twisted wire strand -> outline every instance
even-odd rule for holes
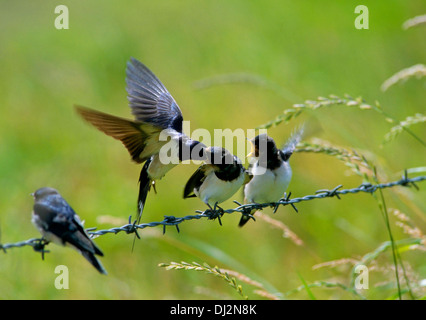
[[[197,215],[188,215],[181,217],[169,216],[165,216],[163,221],[136,224],[136,219],[132,224],[130,215],[129,219],[129,223],[122,226],[96,231],[96,228],[92,228],[86,229],[90,236],[94,238],[100,236],[111,233],[116,234],[122,232],[129,234],[134,233],[139,238],[138,230],[152,227],[163,226],[163,235],[167,226],[175,226],[178,232],[180,231],[178,225],[186,221],[206,218],[210,220],[218,219],[221,225],[221,217],[225,214],[240,213],[248,216],[254,220],[254,217],[249,213],[253,210],[261,210],[267,207],[272,207],[275,213],[279,206],[291,205],[296,212],[298,211],[294,204],[309,200],[337,197],[339,200],[341,195],[352,194],[363,192],[372,194],[379,189],[391,188],[396,186],[413,187],[418,190],[416,183],[426,180],[426,176],[420,176],[412,178],[407,178],[407,172],[405,171],[404,176],[399,180],[386,183],[374,184],[368,183],[364,183],[355,188],[347,189],[342,189],[342,184],[330,190],[324,189],[316,191],[314,195],[308,195],[301,197],[290,199],[290,194],[276,202],[268,203],[260,203],[244,204],[234,201],[238,206],[235,208],[225,210],[216,206],[213,210],[209,209],[203,211],[197,210]],[[23,241],[12,243],[0,244],[0,249],[7,253],[6,249],[30,246],[37,252],[41,252],[43,258],[45,252],[49,252],[44,248],[49,242],[42,238],[33,238]]]

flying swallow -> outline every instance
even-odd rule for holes
[[[42,235],[45,240],[64,246],[70,246],[79,252],[102,274],[108,274],[95,255],[103,256],[102,252],[87,234],[81,222],[79,217],[61,195],[54,188],[45,187],[37,190],[32,194],[34,198],[34,203],[32,215],[32,222]]]
[[[126,80],[129,105],[136,120],[129,120],[76,105],[77,112],[87,121],[106,134],[122,142],[130,154],[133,161],[137,163],[144,163],[139,178],[138,211],[138,224],[145,205],[147,195],[152,185],[155,187],[155,181],[162,178],[165,174],[180,162],[186,160],[204,160],[204,145],[198,141],[192,140],[182,132],[183,122],[183,115],[177,103],[159,79],[146,66],[132,57],[127,63],[126,74]],[[165,159],[162,152],[166,144],[171,156]]]
[[[252,150],[248,157],[252,157],[256,160],[249,166],[248,171],[252,178],[244,187],[244,193],[245,203],[270,203],[278,201],[282,198],[292,178],[292,171],[289,162],[289,160],[301,138],[303,133],[303,127],[293,134],[282,149],[277,148],[275,141],[266,134],[259,135],[250,141],[252,145]],[[240,220],[239,225],[241,227],[250,219],[250,215],[243,215]],[[257,210],[252,210],[252,215]]]
[[[205,155],[206,159],[204,164],[199,167],[189,179],[184,189],[184,198],[197,197],[201,199],[211,210],[219,204],[230,198],[248,179],[248,175],[239,158],[232,154],[226,149],[219,147],[209,147],[205,149]]]

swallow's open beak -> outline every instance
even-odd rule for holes
[[[30,193],[30,196],[34,197],[34,193]]]
[[[250,153],[246,155],[246,158],[251,157],[253,157],[255,154],[255,148],[253,140],[249,140],[248,138],[246,139],[250,142],[251,146],[251,150]]]

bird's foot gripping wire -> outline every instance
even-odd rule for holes
[[[219,223],[222,227],[221,217],[223,216],[224,212],[223,208],[219,207],[217,202],[216,201],[213,208],[208,204],[209,209],[206,210],[202,213],[207,216],[209,220],[214,220],[217,218],[219,222]]]
[[[39,239],[36,239],[33,243],[33,247],[34,251],[39,252],[41,253],[42,259],[43,261],[44,259],[44,254],[49,252],[49,250],[45,250],[45,246],[50,242],[43,238]]]

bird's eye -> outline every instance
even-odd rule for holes
[[[202,159],[206,158],[206,155],[205,148],[201,148],[199,151],[199,158]]]

